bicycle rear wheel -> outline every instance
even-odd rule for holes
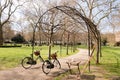
[[[49,73],[51,69],[51,65],[49,60],[45,60],[42,65],[42,71],[46,74],[48,74]]]
[[[56,60],[53,60],[54,67],[61,69],[59,68],[61,68],[61,64],[60,64],[59,60],[55,59]]]
[[[32,59],[31,57],[26,57],[23,59],[22,60],[21,64],[23,68],[27,69],[31,67],[33,65],[31,64],[33,60]]]

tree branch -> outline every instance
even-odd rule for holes
[[[18,8],[18,7],[23,6],[23,5],[25,2],[23,4],[16,6],[14,10],[12,11],[11,11],[13,3],[12,4],[12,0],[10,3],[10,0],[9,1],[9,10],[7,19],[5,20],[1,23],[2,26],[9,21],[9,20],[12,15]]]
[[[86,18],[87,17],[85,12],[80,4],[76,2],[80,8],[80,11],[81,9],[83,14]]]

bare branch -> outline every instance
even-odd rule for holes
[[[98,26],[102,20],[103,19],[109,15],[110,14],[107,14],[105,15],[99,19],[98,23],[96,25]]]
[[[4,5],[1,6],[1,12],[3,12],[9,5],[10,1],[11,0],[7,1],[9,0],[6,0]],[[2,7],[3,7],[3,8],[2,9]]]
[[[85,1],[87,4],[87,6],[90,10],[89,2],[86,0]]]
[[[80,11],[81,9],[83,14],[86,18],[87,17],[85,12],[80,4],[76,2],[77,4],[80,8]]]
[[[93,16],[92,19],[93,20],[96,16],[102,12],[104,11],[102,10],[100,11]]]
[[[8,23],[8,21],[14,12],[15,12],[21,5],[22,7],[25,2],[23,4],[16,6],[14,10],[12,11],[11,11],[13,4],[13,2],[9,2],[9,8],[8,15],[7,19],[2,22],[2,27],[7,21]],[[9,0],[9,1],[10,1],[11,0]]]

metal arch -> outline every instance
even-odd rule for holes
[[[93,33],[95,38],[97,38],[97,34],[98,35],[95,31],[94,33],[94,30],[98,31],[95,24],[92,23],[89,19],[85,17],[78,11],[74,8],[67,6],[58,6],[51,8],[44,12],[39,18],[37,22],[37,23],[41,23],[41,20],[42,18],[45,14],[53,9],[59,10],[60,11],[71,17],[71,18],[79,23],[82,23],[76,19],[74,18],[76,17],[73,17],[76,16],[77,16],[83,19],[84,23],[85,22],[87,26],[87,28],[89,28],[92,33]],[[72,16],[73,14],[75,16],[73,16]],[[72,14],[70,14],[71,12]],[[37,24],[36,25],[37,27]]]
[[[51,8],[44,12],[39,18],[36,24],[36,28],[37,26],[37,24],[42,22],[41,21],[42,18],[45,14],[53,9],[55,9],[60,11],[64,13],[70,17],[74,20],[78,22],[78,23],[82,23],[80,21],[75,18],[75,16],[80,17],[86,24],[88,32],[93,34],[94,36],[93,37],[95,40],[97,44],[97,50],[99,50],[100,46],[100,42],[99,37],[100,39],[100,34],[96,26],[91,20],[86,17],[83,16],[79,11],[74,8],[67,6],[58,6]],[[101,51],[96,52],[99,54]],[[90,48],[88,49],[89,51],[90,53]],[[73,15],[74,15],[74,16],[73,17]],[[89,45],[88,44],[88,46],[89,46]]]

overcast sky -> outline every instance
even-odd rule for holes
[[[33,0],[33,2],[30,3],[30,2],[25,3],[24,7],[25,9],[32,9],[32,6],[33,4],[37,6],[37,5],[40,5],[45,10],[47,9],[48,6],[48,4],[53,4],[54,3],[58,4],[61,0]],[[20,18],[24,18],[24,12],[23,12],[23,8],[22,7],[15,12],[15,14],[14,14],[14,19],[16,20],[13,22],[14,25],[12,26],[14,30],[18,30],[19,31],[20,29],[17,28],[18,26],[21,27],[14,22],[17,22]],[[111,32],[113,30],[111,29],[108,19],[106,18],[102,20],[101,29],[102,29],[102,32]],[[120,3],[120,0],[117,0],[115,4],[117,3]],[[102,14],[101,15],[99,15],[96,17],[96,20],[97,20],[97,17],[99,17],[102,16]],[[26,21],[23,21],[24,23],[23,24],[26,25],[27,24]],[[20,3],[24,2],[24,0],[19,0],[19,1],[22,1]],[[94,13],[96,13],[97,12],[97,9],[96,10],[94,10]],[[4,1],[4,0],[0,0],[1,3],[3,3],[3,2],[1,2],[1,1]],[[63,0],[63,1],[69,1],[69,0]],[[100,0],[102,2],[103,0]],[[16,2],[16,0],[14,0]],[[39,3],[37,3],[39,1]],[[36,4],[38,4],[36,5]],[[13,7],[13,8],[15,8]],[[32,0],[31,0],[32,1]],[[79,1],[79,0],[78,1]],[[108,1],[109,1],[109,0]],[[17,4],[17,3],[16,4]],[[85,5],[84,5],[85,6]],[[46,6],[47,6],[47,7]],[[17,27],[16,27],[17,26]],[[118,29],[117,30],[118,30]]]

